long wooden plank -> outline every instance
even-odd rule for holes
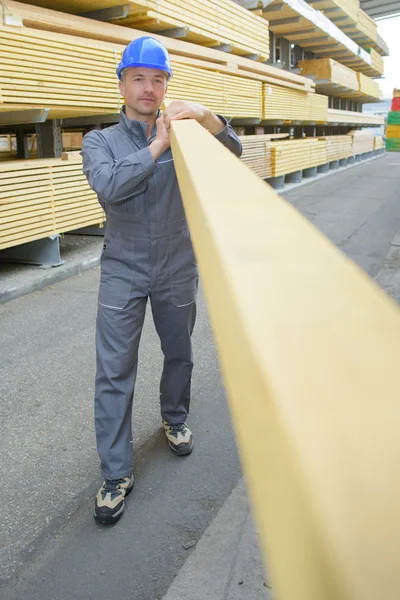
[[[400,451],[398,398],[400,393],[400,370],[391,368],[394,358],[400,356],[400,313],[396,304],[289,204],[278,196],[195,122],[173,122],[172,147],[176,169],[203,281],[244,470],[264,552],[277,597],[286,600],[397,600],[400,583],[400,533],[399,529],[400,473],[398,466]]]

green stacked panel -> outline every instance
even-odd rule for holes
[[[386,139],[386,150],[389,151],[400,152],[400,138],[394,138],[390,139]]]
[[[388,117],[387,124],[390,125],[400,125],[400,111],[392,111],[388,113]]]

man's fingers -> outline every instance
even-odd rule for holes
[[[182,111],[174,115],[169,119],[172,120],[179,120],[183,119],[194,118],[193,113],[192,115],[191,111],[185,110],[186,111]]]

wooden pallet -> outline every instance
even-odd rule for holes
[[[95,194],[89,187],[83,174],[81,160],[64,162],[59,159],[48,159],[50,160],[18,161],[0,163],[0,249],[6,248],[43,238],[56,233],[60,233],[91,225],[103,224],[104,214]]]
[[[267,61],[269,54],[269,38],[268,25],[265,20],[229,0],[178,0],[126,0],[122,4],[129,6],[129,12],[125,18],[112,21],[114,23],[148,32],[159,32],[174,28],[189,27],[185,40],[202,45],[217,46],[223,44],[230,44],[232,53],[241,55],[258,54],[260,61]],[[56,2],[57,9],[70,13],[77,14],[122,5],[120,0],[104,0],[96,2],[89,0],[76,0]],[[54,8],[55,3],[47,0],[30,0],[26,3],[49,8]]]

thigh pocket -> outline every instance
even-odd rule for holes
[[[185,306],[194,302],[196,298],[198,285],[198,272],[197,265],[189,233],[188,231],[183,231],[178,234],[174,235],[169,238],[169,272],[170,280],[171,300],[175,306]]]
[[[127,305],[130,299],[132,288],[133,256],[133,246],[131,241],[122,237],[118,232],[112,238],[108,244],[105,239],[105,247],[102,254],[101,263],[101,275],[98,301],[101,305],[114,310],[123,310]]]

